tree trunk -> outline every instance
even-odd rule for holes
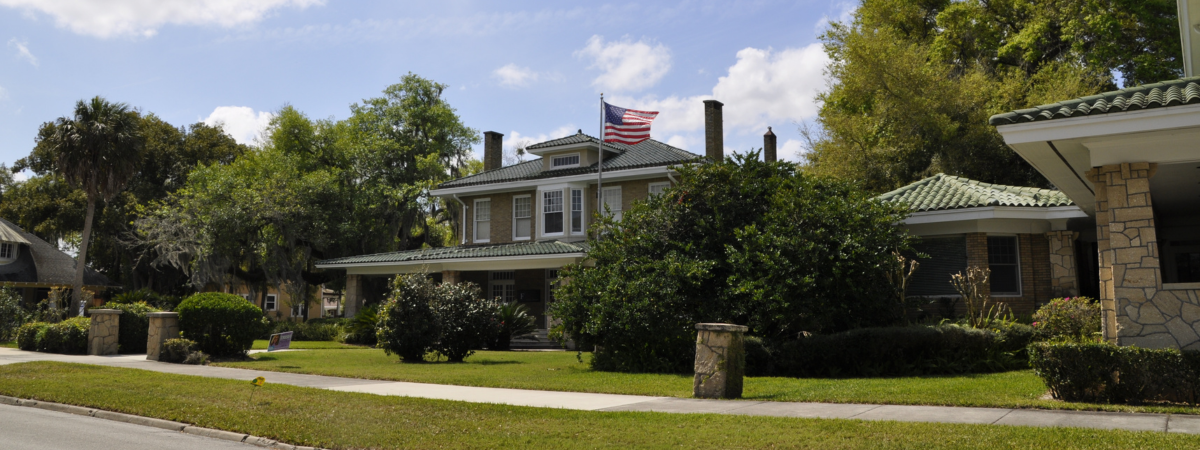
[[[74,307],[80,316],[84,315],[82,312],[84,304],[83,295],[84,277],[86,269],[86,257],[88,248],[90,241],[90,234],[94,217],[95,207],[95,199],[89,195],[87,207],[85,222],[80,246],[77,258],[75,281],[73,288]]]

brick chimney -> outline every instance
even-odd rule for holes
[[[484,133],[484,170],[488,171],[501,168],[503,164],[503,134],[492,131],[488,131]]]
[[[704,100],[705,122],[705,133],[706,155],[709,159],[715,162],[723,161],[724,157],[722,114],[723,103],[716,100]]]
[[[763,157],[765,162],[777,162],[777,155],[776,151],[777,147],[777,139],[770,126],[764,136]]]

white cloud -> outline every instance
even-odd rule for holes
[[[841,2],[836,5],[841,9],[835,21],[845,24],[849,24],[853,18],[853,14],[857,8],[857,2]],[[824,14],[817,22],[814,27],[816,31],[823,32],[833,21],[828,14]]]
[[[796,162],[800,162],[806,152],[801,141],[793,139],[788,139],[782,146],[777,149],[777,156],[780,160],[784,160]]]
[[[493,75],[500,83],[503,87],[515,88],[527,86],[530,82],[537,81],[539,77],[538,73],[526,67],[520,67],[513,63],[511,63],[493,71]]]
[[[242,144],[252,144],[259,135],[268,125],[274,114],[266,111],[256,113],[251,107],[237,106],[221,106],[216,108],[207,118],[203,119],[204,123],[211,126],[221,125],[226,133],[233,137],[236,141]]]
[[[22,182],[27,180],[34,174],[29,170],[27,169],[22,171],[13,173],[13,179],[18,182]]]
[[[553,130],[548,133],[542,133],[535,135],[524,135],[515,130],[511,131],[509,135],[505,137],[505,148],[508,149],[520,144],[530,145],[561,138],[576,134],[580,129],[573,124],[567,124]]]
[[[636,42],[627,37],[619,41],[605,43],[603,37],[596,35],[588,40],[585,47],[575,52],[576,56],[593,60],[589,68],[596,68],[604,72],[594,79],[592,85],[609,92],[637,92],[653,86],[668,72],[671,66],[671,57],[669,49],[661,44],[652,45],[640,40]]]
[[[16,49],[18,58],[24,59],[32,65],[36,67],[39,65],[37,58],[29,51],[27,41],[18,41],[15,37],[7,42],[8,47]]]
[[[324,0],[115,0],[101,2],[85,0],[0,0],[0,5],[21,9],[27,14],[39,12],[53,17],[57,26],[69,29],[76,33],[103,38],[122,36],[137,36],[148,37],[156,35],[159,28],[165,25],[218,25],[226,28],[253,23],[262,19],[273,10],[285,6],[292,6],[302,9],[309,6],[322,4]]]

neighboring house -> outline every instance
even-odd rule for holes
[[[969,266],[990,268],[989,293],[995,300],[1006,303],[1016,314],[1029,314],[1052,298],[1079,295],[1080,279],[1075,267],[1094,265],[1094,260],[1079,262],[1074,250],[1078,233],[1069,230],[1090,227],[1089,216],[1064,194],[1055,190],[989,184],[942,173],[878,196],[880,200],[905,204],[913,211],[903,223],[910,233],[920,237],[915,249],[929,257],[922,259],[908,286],[907,295],[934,298],[959,296],[949,281],[952,274],[966,271]]]
[[[1070,198],[1094,220],[1099,263],[1098,284],[1103,314],[1103,336],[1112,343],[1153,348],[1200,349],[1200,124],[1200,76],[1200,31],[1191,25],[1200,23],[1200,0],[1181,0],[1179,4],[1186,78],[1130,88],[992,116],[990,121],[1011,147]]]
[[[0,286],[17,289],[22,295],[22,302],[28,307],[34,307],[41,301],[47,299],[51,288],[58,287],[70,288],[74,284],[76,271],[76,259],[56,247],[6,220],[0,218]],[[94,293],[102,292],[108,288],[109,280],[103,275],[91,269],[86,269],[84,279],[84,288]]]
[[[551,320],[544,315],[560,268],[585,260],[587,231],[594,214],[608,210],[617,218],[635,202],[660,192],[675,183],[672,166],[706,160],[701,156],[651,139],[634,145],[604,143],[602,192],[596,190],[601,147],[598,139],[580,132],[573,135],[528,146],[525,151],[541,158],[501,168],[502,134],[485,132],[484,172],[443,183],[430,192],[462,210],[459,246],[365,255],[321,261],[316,267],[347,270],[344,315],[353,316],[366,301],[382,300],[387,290],[386,280],[395,274],[428,272],[444,282],[470,281],[480,286],[488,297],[523,303],[538,320],[538,328],[546,328]],[[721,102],[705,101],[707,158],[722,159]]]
[[[286,288],[282,291],[274,287],[268,287],[265,294],[261,291],[252,293],[248,284],[241,282],[236,282],[229,284],[208,286],[204,291],[209,292],[221,292],[239,295],[262,309],[265,315],[273,320],[294,320],[294,321],[324,317],[326,309],[325,305],[328,290],[319,285],[318,289],[322,292],[322,301],[313,306],[305,302],[293,302],[291,295]],[[336,312],[336,303],[334,308]]]

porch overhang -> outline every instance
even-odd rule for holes
[[[424,272],[502,270],[551,269],[586,261],[587,249],[585,242],[540,241],[530,242],[415,250],[359,256],[320,261],[315,266],[322,269],[343,269],[349,275],[380,275]]]
[[[916,212],[909,215],[903,222],[910,232],[919,236],[929,236],[947,234],[978,233],[993,233],[1036,234],[1067,229],[1067,220],[1087,218],[1087,214],[1077,206],[1039,207],[1017,207],[995,206],[993,207],[978,207]]]

